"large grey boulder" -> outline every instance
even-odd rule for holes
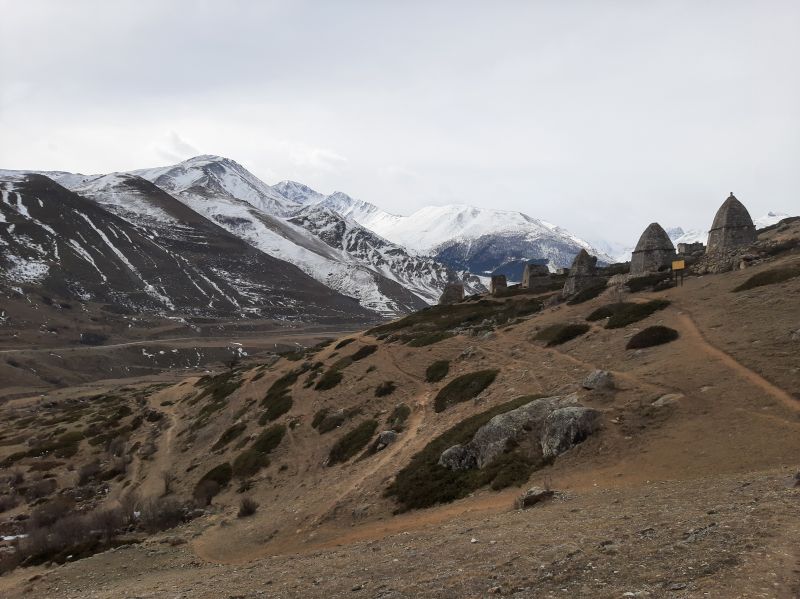
[[[541,446],[544,458],[553,458],[583,441],[600,427],[600,411],[580,406],[569,406],[556,409],[549,413],[545,421],[541,437]]]
[[[579,406],[576,394],[567,396],[557,396],[536,399],[518,408],[496,416],[477,430],[470,441],[462,445],[455,445],[442,452],[438,464],[453,470],[461,470],[485,467],[506,451],[509,446],[527,439],[540,446],[546,458],[561,453],[582,440],[597,428],[600,412]],[[545,454],[545,446],[550,453]]]
[[[477,431],[468,445],[469,449],[474,453],[477,467],[482,468],[504,453],[510,442],[519,442],[523,437],[532,435],[538,438],[547,415],[559,406],[577,405],[576,397],[572,396],[564,398],[557,396],[546,398],[537,399],[518,408],[494,417]]]

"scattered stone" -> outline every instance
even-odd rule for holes
[[[603,370],[595,370],[582,383],[583,388],[590,390],[610,390],[615,387],[614,378],[610,372]]]
[[[656,400],[651,403],[655,407],[665,407],[677,404],[684,395],[679,393],[675,393],[673,394],[667,394],[662,396]]]
[[[501,594],[502,592],[502,587],[500,586],[495,586],[488,589],[488,593],[491,594]]]
[[[539,487],[531,487],[516,500],[516,505],[517,509],[526,509],[546,500],[551,498],[554,494],[554,491]]]

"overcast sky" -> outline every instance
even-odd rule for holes
[[[427,204],[464,203],[519,211],[559,224],[588,239],[633,242],[649,222],[707,228],[719,203],[733,190],[756,217],[772,210],[800,214],[800,1],[598,1],[503,2],[257,1],[0,0],[0,168],[53,169],[94,173],[170,164],[202,152],[235,158],[268,183],[294,178],[326,193],[341,190],[393,212],[406,213]]]

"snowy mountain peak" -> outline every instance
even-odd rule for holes
[[[273,190],[279,193],[291,201],[301,204],[306,204],[317,203],[325,198],[324,194],[318,192],[302,183],[290,180],[285,180],[271,186]]]
[[[177,194],[191,194],[209,199],[216,197],[226,197],[246,202],[270,214],[281,216],[287,216],[298,209],[298,204],[282,195],[263,182],[238,163],[230,159],[213,155],[201,155],[171,166],[140,170],[131,172],[150,181],[170,193]]]

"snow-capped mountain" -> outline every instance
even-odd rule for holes
[[[364,307],[389,317],[416,310],[436,301],[447,282],[461,279],[458,275],[428,258],[412,258],[404,250],[380,239],[373,233],[333,211],[302,212],[315,192],[301,184],[272,188],[261,182],[237,163],[225,158],[202,156],[171,167],[133,171],[135,175],[143,177],[168,190],[189,207],[265,253],[298,266],[306,273],[340,293],[357,298]],[[482,290],[480,283],[473,281],[472,291]],[[346,233],[347,237],[335,238]]]
[[[88,197],[74,193],[44,175],[0,172],[0,288],[31,290],[61,298],[112,304],[115,309],[125,308],[138,312],[179,312],[206,315],[254,314],[273,318],[305,320],[364,320],[371,315],[355,302],[314,281],[295,266],[261,252],[207,220],[148,181],[136,176],[121,174],[93,177],[54,175],[80,188]]]
[[[453,269],[482,275],[503,273],[518,281],[526,262],[531,259],[547,259],[553,269],[570,265],[575,255],[583,247],[605,262],[613,261],[611,257],[560,227],[528,216],[519,212],[495,210],[462,205],[435,206],[422,208],[409,216],[401,216],[388,213],[374,205],[339,192],[326,196],[296,182],[285,181],[273,186],[286,196],[304,204],[313,204],[325,206],[355,221],[379,235],[420,255],[430,255]]]

